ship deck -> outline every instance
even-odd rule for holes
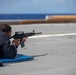
[[[13,33],[12,34],[17,31],[32,32],[32,30],[35,30],[37,32],[42,32],[42,34],[34,36],[28,37],[25,43],[25,48],[21,48],[19,45],[18,49],[18,53],[26,55],[33,56],[34,58],[34,60],[28,61],[19,62],[15,63],[7,63],[3,64],[5,65],[4,67],[0,67],[0,75],[76,75],[76,23],[62,23],[58,24],[60,23],[54,24],[54,23],[52,24],[34,24],[18,25],[12,25],[12,29]]]

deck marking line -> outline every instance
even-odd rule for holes
[[[43,38],[50,37],[61,36],[73,35],[76,35],[76,33],[66,33],[62,34],[57,34],[45,35],[39,35],[28,37],[31,38]]]

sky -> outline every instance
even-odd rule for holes
[[[46,13],[51,14],[76,14],[76,0],[0,0],[0,14],[15,14],[13,13],[18,14],[37,14],[41,13],[46,14]]]

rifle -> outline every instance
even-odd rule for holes
[[[32,31],[34,32],[25,33],[22,31],[15,32],[15,34],[9,38],[11,39],[12,38],[16,39],[20,39],[20,43],[22,48],[25,47],[24,42],[21,40],[25,37],[27,37],[39,34],[42,34],[42,32],[35,33],[35,30]]]

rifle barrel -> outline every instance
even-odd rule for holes
[[[34,33],[37,34],[42,34],[42,32],[37,32],[39,33]]]

